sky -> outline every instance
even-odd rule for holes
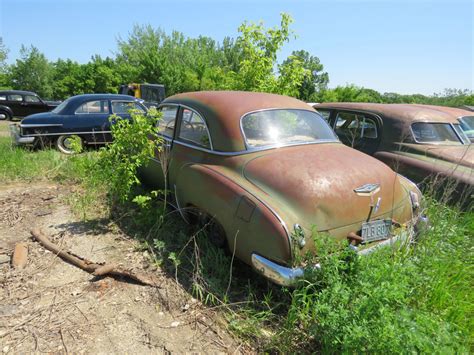
[[[21,45],[34,45],[50,60],[70,58],[84,64],[94,55],[113,56],[117,49],[117,38],[126,39],[135,24],[160,27],[167,32],[177,30],[190,37],[205,35],[220,41],[227,36],[238,37],[237,27],[244,21],[263,21],[266,27],[278,26],[281,12],[288,12],[294,19],[292,26],[297,38],[286,44],[279,54],[280,62],[294,50],[306,49],[311,55],[319,57],[330,77],[330,87],[352,84],[386,92],[434,94],[449,88],[474,90],[474,6],[472,0],[334,0],[330,1],[306,0],[207,0],[203,1],[181,0],[168,1],[122,0],[0,0],[0,35],[9,51],[8,63],[14,63],[18,57]]]

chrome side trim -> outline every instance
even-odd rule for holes
[[[62,124],[20,124],[20,127],[24,128],[28,128],[45,127],[61,127],[64,125]]]
[[[26,137],[49,136],[70,135],[89,134],[95,135],[96,134],[102,134],[111,133],[111,131],[88,131],[86,132],[71,132],[51,133],[46,133],[32,134],[24,135]]]

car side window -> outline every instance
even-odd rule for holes
[[[23,101],[23,97],[21,95],[15,94],[10,94],[12,95],[8,95],[8,100],[11,101]]]
[[[41,100],[37,97],[32,95],[26,95],[24,96],[24,100],[25,102],[34,103],[39,103],[40,101]]]
[[[210,149],[211,148],[210,139],[209,133],[206,125],[204,119],[200,115],[195,112],[184,108],[180,128],[178,137],[181,140],[189,142],[205,148]]]
[[[0,101],[6,101],[7,100],[7,96],[5,95],[0,95]]]
[[[158,132],[167,137],[173,138],[175,125],[178,108],[177,106],[162,106],[159,110],[162,114],[162,118],[158,122]]]
[[[145,112],[144,108],[135,102],[127,101],[112,101],[111,103],[112,113],[117,114],[129,114],[131,110],[135,111],[139,110],[142,114],[143,113]]]
[[[361,113],[339,112],[337,116],[334,129],[338,135],[340,134],[353,139],[365,138],[372,139],[378,139],[376,121],[371,117]]]
[[[83,104],[74,112],[77,114],[108,114],[109,112],[109,105],[107,100],[99,100],[97,101],[90,101]]]

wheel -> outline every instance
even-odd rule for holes
[[[11,115],[6,111],[2,110],[0,110],[0,120],[6,120],[8,121],[12,119]]]
[[[82,150],[83,144],[82,140],[79,136],[75,135],[60,135],[56,141],[56,146],[59,151],[65,154],[74,154],[79,152]]]
[[[223,228],[219,222],[208,215],[203,211],[193,206],[189,206],[183,210],[185,220],[191,225],[195,226],[199,229],[204,229],[211,243],[220,248],[227,248],[227,240],[224,228]]]

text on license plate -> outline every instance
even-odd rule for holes
[[[364,222],[362,225],[362,233],[363,242],[366,243],[388,238],[390,236],[391,224],[392,224],[391,220],[375,220],[377,221]]]

